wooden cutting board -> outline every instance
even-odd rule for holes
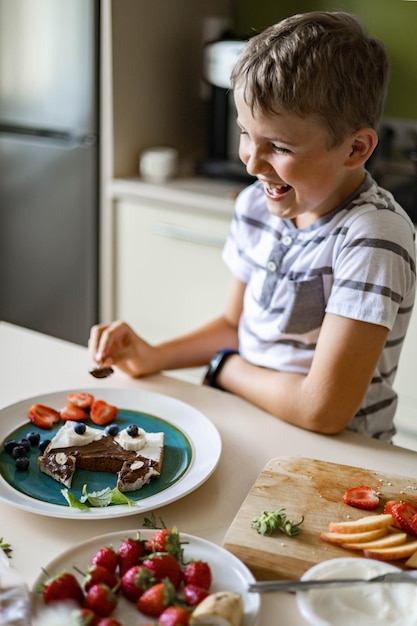
[[[248,566],[258,580],[269,579],[298,579],[308,569],[319,562],[332,558],[349,556],[360,557],[361,553],[347,550],[324,542],[319,538],[320,532],[327,530],[330,521],[351,520],[377,513],[382,513],[385,502],[391,499],[406,499],[414,501],[417,495],[417,479],[306,458],[281,457],[271,460],[260,474],[238,512],[225,537],[224,547],[234,554]],[[251,526],[252,519],[264,511],[272,511],[285,508],[285,513],[291,521],[296,522],[304,515],[304,519],[299,535],[289,538],[281,532],[270,537],[258,534]],[[380,493],[381,503],[378,509],[368,512],[345,505],[341,499],[347,489],[366,484]]]

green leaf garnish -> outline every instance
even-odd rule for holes
[[[290,537],[298,534],[300,530],[300,526],[304,520],[304,516],[296,523],[295,523],[288,519],[284,513],[285,509],[281,509],[271,512],[263,511],[260,515],[253,518],[251,527],[256,529],[259,534],[270,536],[276,531],[280,531]]]
[[[67,489],[60,490],[70,506],[82,510],[87,510],[91,507],[105,507],[111,505],[126,504],[129,506],[136,505],[136,502],[125,495],[116,487],[112,489],[108,487],[98,491],[92,492],[87,492],[87,485],[84,483],[82,490],[82,494],[79,500]]]
[[[3,537],[0,537],[0,549],[2,549],[8,558],[12,558],[11,554],[12,550],[11,546],[3,540]]]
[[[61,492],[68,504],[71,508],[76,508],[82,510],[88,510],[89,508],[88,506],[79,500],[75,498],[73,494],[67,489],[62,489]]]

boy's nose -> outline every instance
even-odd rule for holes
[[[247,151],[240,155],[242,160],[246,167],[248,173],[252,176],[257,176],[261,174],[265,174],[271,171],[271,167],[268,161],[264,156],[260,150],[254,148],[253,150]]]

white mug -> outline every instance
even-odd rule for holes
[[[140,176],[146,181],[154,183],[162,183],[167,181],[176,175],[178,167],[178,152],[175,148],[169,147],[154,147],[144,151],[140,156],[139,165]]]

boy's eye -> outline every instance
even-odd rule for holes
[[[285,154],[289,154],[291,151],[289,149],[273,144],[273,150],[278,153]]]

